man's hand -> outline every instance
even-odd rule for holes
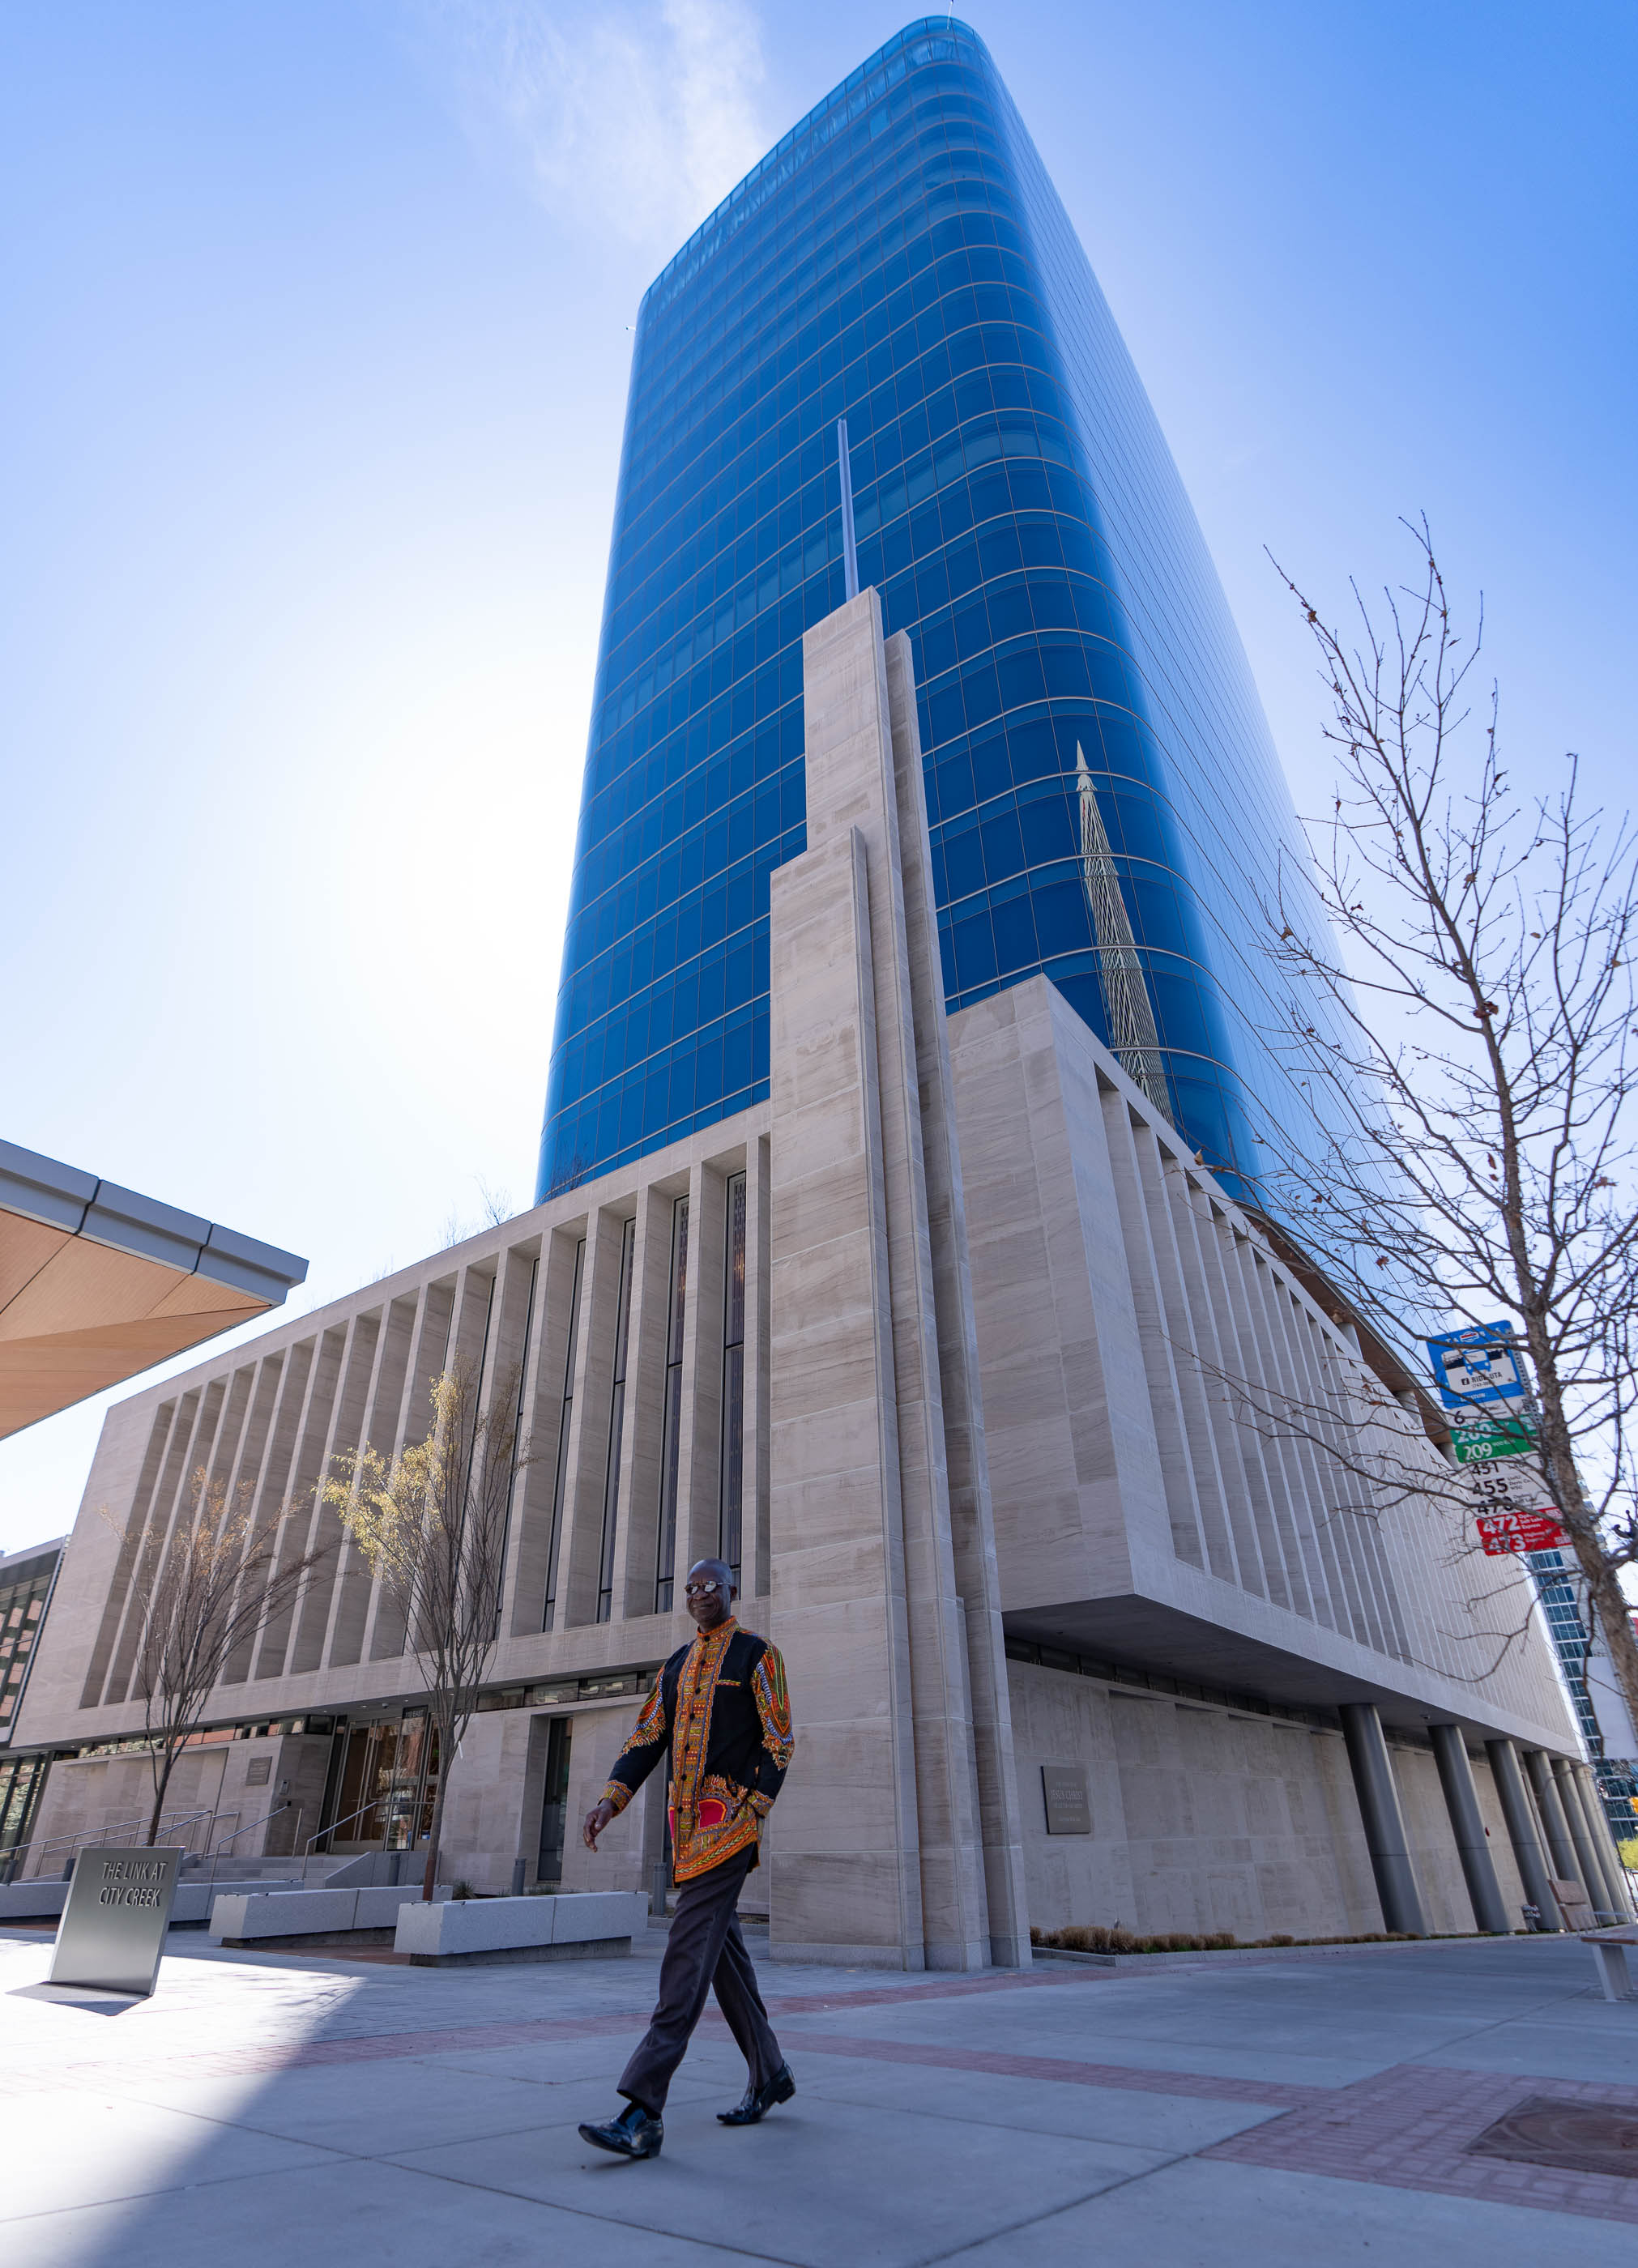
[[[583,1840],[587,1848],[595,1852],[599,1835],[616,1815],[614,1805],[605,1797],[589,1810],[583,1823]]]

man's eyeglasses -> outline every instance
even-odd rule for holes
[[[685,1587],[685,1597],[698,1598],[719,1594],[722,1587],[718,1581],[712,1580],[705,1583],[690,1583]]]

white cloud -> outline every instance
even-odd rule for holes
[[[586,232],[668,251],[682,241],[768,145],[760,96],[765,75],[760,27],[750,0],[421,0],[421,14],[438,40],[468,130],[488,146],[499,129],[545,207]]]

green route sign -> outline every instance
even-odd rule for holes
[[[1538,1439],[1525,1419],[1484,1418],[1453,1424],[1451,1438],[1458,1462],[1487,1462],[1532,1454],[1538,1449]]]

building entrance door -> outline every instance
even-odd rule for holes
[[[357,1727],[349,1735],[337,1803],[336,1830],[329,1846],[336,1852],[409,1850],[430,1834],[439,1770],[436,1735],[424,1714]]]

